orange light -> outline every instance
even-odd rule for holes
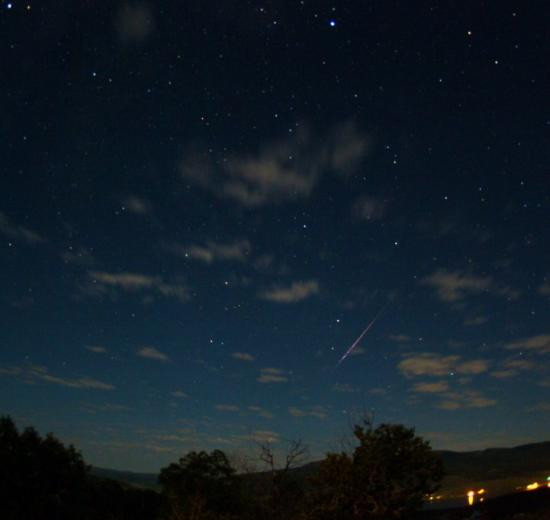
[[[473,491],[468,491],[467,496],[468,503],[470,506],[473,505],[475,492]]]
[[[481,488],[483,489],[478,490],[477,493],[480,494],[480,495],[485,493],[485,489]]]
[[[534,482],[534,483],[529,484],[526,486],[526,490],[535,490],[539,488],[539,486],[538,482]]]

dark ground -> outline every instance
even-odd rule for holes
[[[550,488],[543,488],[538,490],[526,492],[521,492],[490,499],[484,503],[477,506],[438,510],[424,511],[415,516],[414,520],[460,520],[464,519],[477,518],[481,520],[550,520]],[[479,516],[475,516],[477,510]]]

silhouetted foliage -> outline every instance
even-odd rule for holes
[[[475,509],[464,507],[441,510],[419,510],[426,495],[436,491],[442,478],[442,463],[427,442],[405,426],[383,424],[374,429],[368,420],[353,429],[357,447],[341,453],[329,453],[323,461],[299,468],[306,451],[301,441],[292,442],[277,451],[282,458],[278,464],[271,445],[261,445],[260,459],[266,464],[268,471],[238,475],[222,451],[192,452],[162,470],[159,479],[163,494],[130,486],[107,478],[90,475],[81,455],[72,446],[66,447],[52,435],[41,437],[32,427],[19,432],[10,417],[0,417],[0,520],[262,520],[399,520],[461,520],[470,516]],[[489,520],[510,520],[514,518],[537,519],[549,518],[548,503],[550,489],[544,488],[535,492],[519,493],[487,500],[475,507]],[[306,476],[318,466],[317,473],[305,487]],[[520,451],[532,451],[534,447],[522,447]]]
[[[2,506],[3,518],[45,518],[45,512],[49,512],[52,518],[72,518],[71,512],[82,498],[85,491],[87,468],[81,456],[72,446],[66,447],[51,434],[42,439],[34,429],[30,427],[19,433],[13,421],[8,417],[0,417],[0,491],[2,495]]]
[[[366,420],[364,425],[355,426],[354,434],[359,444],[350,456],[346,453],[329,454],[321,464],[310,493],[308,517],[317,520],[394,519],[406,518],[414,511],[420,508],[426,495],[436,490],[443,476],[442,465],[437,455],[433,453],[429,444],[420,437],[415,435],[414,429],[409,429],[401,425],[393,425],[383,424],[375,428]]]
[[[80,520],[124,520],[153,519],[157,514],[160,501],[157,493],[150,491],[131,489],[126,490],[117,482],[91,477],[88,473],[89,467],[85,464],[81,455],[73,446],[66,447],[50,433],[43,438],[30,426],[20,433],[10,417],[0,417],[0,519],[5,520],[66,520],[78,518]]]
[[[272,444],[268,442],[260,443],[260,459],[266,467],[270,476],[267,495],[264,501],[264,509],[263,516],[275,520],[295,517],[300,508],[303,497],[303,489],[299,482],[290,476],[290,470],[303,463],[307,455],[308,450],[302,440],[291,440],[287,443],[283,463],[278,465]]]
[[[162,487],[164,500],[164,517],[171,519],[220,519],[239,518],[238,514],[241,508],[240,480],[235,477],[235,470],[231,466],[225,454],[219,450],[214,450],[209,454],[203,451],[199,452],[190,452],[177,463],[173,463],[161,470],[159,481]]]

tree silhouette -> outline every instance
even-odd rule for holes
[[[411,513],[420,508],[426,495],[436,490],[443,476],[442,464],[437,455],[433,453],[428,442],[415,435],[415,431],[400,425],[382,424],[375,429],[368,420],[364,424],[355,426],[354,435],[359,444],[351,455],[344,453],[327,455],[326,459],[322,461],[318,474],[314,477],[309,497],[309,518],[320,520],[397,519],[407,518]]]
[[[278,465],[272,444],[268,442],[259,443],[260,453],[259,459],[265,466],[270,477],[269,481],[267,501],[267,508],[263,515],[275,520],[290,518],[296,514],[302,499],[302,490],[298,482],[290,476],[291,470],[302,464],[307,457],[308,449],[301,439],[287,441],[285,452]]]
[[[12,420],[8,417],[0,417],[0,519],[5,520],[71,520],[77,518],[81,520],[135,520],[156,518],[160,502],[158,493],[148,490],[130,488],[112,480],[95,477],[89,474],[89,468],[84,462],[81,455],[72,446],[66,447],[50,433],[42,439],[35,429],[29,427],[20,433]]]
[[[236,518],[240,504],[240,496],[239,481],[235,476],[235,472],[223,451],[215,450],[209,454],[203,451],[199,452],[190,452],[177,463],[173,463],[162,469],[159,478],[165,500],[165,518],[177,520]]]
[[[73,518],[75,509],[86,490],[86,477],[88,469],[79,453],[72,446],[66,447],[50,433],[44,438],[39,436],[35,429],[30,427],[19,433],[13,421],[8,417],[0,417],[0,492],[2,507],[2,518],[32,519],[45,518]]]

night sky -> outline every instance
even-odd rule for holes
[[[194,448],[252,454],[257,440],[283,447],[285,439],[300,437],[309,445],[311,459],[337,447],[356,417],[367,410],[379,421],[412,425],[436,447],[463,450],[548,440],[550,389],[550,141],[548,3],[541,1],[275,1],[199,0],[125,2],[5,0],[0,3],[0,307],[0,412],[76,445],[91,465],[153,472]],[[374,318],[374,323],[347,359],[337,362]]]

